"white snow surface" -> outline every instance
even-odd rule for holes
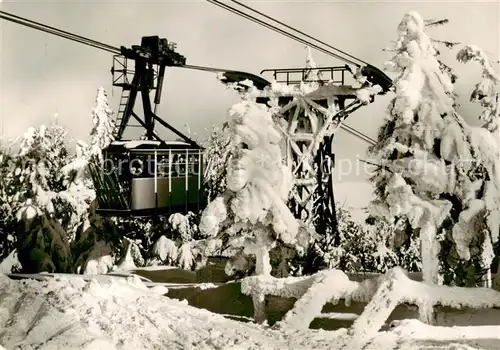
[[[0,274],[6,274],[11,273],[14,267],[20,267],[20,263],[18,259],[17,250],[13,250],[6,258],[1,261],[0,262]]]
[[[335,331],[309,330],[303,331],[285,328],[271,329],[251,323],[241,323],[210,312],[192,307],[185,302],[170,299],[162,295],[168,291],[163,287],[148,288],[136,278],[98,283],[95,279],[87,282],[80,278],[56,278],[40,282],[31,280],[15,281],[0,274],[0,345],[8,349],[84,349],[88,350],[103,349],[312,349],[357,349],[358,345],[366,349],[425,349],[422,343],[415,343],[411,338],[426,339],[434,333],[433,328],[414,321],[398,324],[397,333],[381,332],[371,338],[353,340],[346,329]],[[455,338],[464,329],[450,330],[442,334],[442,339]],[[433,349],[472,349],[469,347],[449,344],[439,347],[435,345]],[[475,330],[469,329],[469,334]]]
[[[82,268],[85,275],[92,275],[103,274],[107,273],[112,270],[114,264],[114,260],[112,250],[110,246],[103,241],[97,241],[94,245],[88,256],[87,260]]]

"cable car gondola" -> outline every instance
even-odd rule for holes
[[[93,163],[92,177],[97,192],[98,206],[97,213],[108,216],[146,216],[177,213],[185,213],[202,209],[202,198],[203,148],[156,115],[156,107],[160,102],[164,74],[166,66],[184,66],[186,58],[175,51],[175,44],[157,36],[142,37],[141,45],[135,45],[130,48],[120,47],[120,53],[113,56],[113,85],[122,88],[121,104],[117,114],[115,141],[103,150],[103,164]],[[145,131],[145,140],[123,140],[123,133],[133,117]],[[163,141],[158,135],[155,129],[155,121],[178,136],[182,141]],[[139,117],[134,111],[135,102],[139,94],[141,95],[143,118]],[[127,60],[133,60],[135,64],[133,71],[128,69]],[[155,92],[153,102],[150,98],[151,91]],[[133,79],[128,80],[133,73]]]
[[[103,152],[103,163],[96,160],[90,166],[91,173],[96,189],[98,204],[97,212],[104,216],[153,216],[174,213],[185,213],[189,211],[197,211],[203,208],[202,188],[203,180],[203,148],[183,141],[131,140],[133,141],[113,141]]]

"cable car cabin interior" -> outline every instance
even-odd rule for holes
[[[98,205],[97,213],[104,216],[139,216],[162,215],[174,213],[185,213],[202,209],[203,161],[203,148],[181,141],[158,141],[143,140],[139,141],[113,141],[103,152],[103,162],[93,161],[90,168],[93,181],[96,189]]]

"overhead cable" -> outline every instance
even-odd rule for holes
[[[263,17],[281,25],[296,32],[325,46],[336,51],[341,53],[346,56],[354,60],[362,63],[368,66],[368,63],[343,51],[316,38],[304,32],[286,24],[255,9],[238,1],[234,0],[229,0]]]
[[[336,58],[343,61],[350,63],[360,68],[360,64],[339,55],[333,52],[319,46],[311,42],[301,38],[284,30],[274,26],[266,22],[248,14],[240,10],[234,8],[226,4],[216,0],[206,0],[213,4],[229,11],[247,19],[255,23],[257,23],[265,27],[281,34],[292,39],[326,54]]]

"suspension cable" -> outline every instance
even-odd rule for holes
[[[215,0],[206,0],[209,2],[249,20],[255,23],[257,23],[265,27],[281,34],[301,43],[306,45],[319,51],[343,61],[350,63],[360,68],[360,64],[334,53],[317,45],[288,32],[263,21],[255,17],[245,13],[219,1]]]
[[[306,33],[284,23],[255,9],[238,1],[234,0],[229,0],[235,3],[242,7],[247,9],[263,17],[281,25],[288,29],[292,30],[327,47],[341,53],[354,60],[360,62],[365,65],[368,65],[368,63],[343,51],[316,38]],[[352,61],[346,60],[348,63]]]
[[[225,69],[219,68],[209,67],[193,65],[183,65],[181,66],[176,66],[174,67],[181,68],[190,69],[203,71],[214,72],[223,72],[234,71],[230,69]]]
[[[375,145],[377,142],[373,139],[365,134],[359,131],[344,123],[343,122],[340,126],[343,130],[360,139],[370,144],[371,145]]]
[[[121,53],[120,49],[85,37],[74,34],[37,22],[18,16],[2,11],[0,11],[0,18],[22,25],[51,34],[64,38],[87,45],[102,50],[117,54]]]

